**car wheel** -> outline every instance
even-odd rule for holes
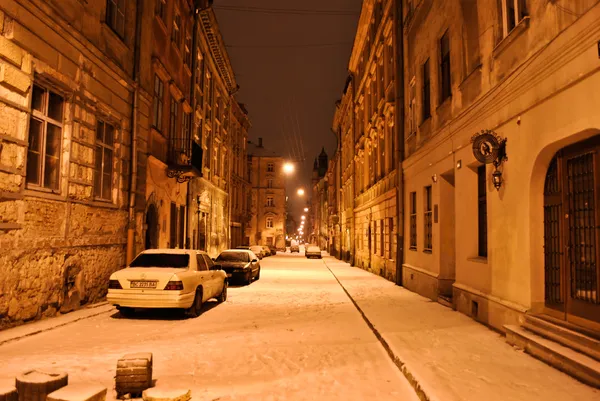
[[[200,315],[202,306],[202,299],[203,295],[201,287],[200,289],[199,287],[196,291],[194,300],[191,307],[188,310],[188,314],[192,317],[197,317]]]
[[[249,285],[252,283],[252,271],[250,271],[247,273],[246,280],[246,284]]]
[[[226,301],[227,299],[227,294],[228,284],[227,280],[225,280],[223,285],[223,289],[221,293],[217,299],[219,303],[222,303]]]
[[[259,267],[257,275],[255,279],[258,280],[260,279],[260,267]]]
[[[121,315],[122,316],[127,318],[129,317],[133,317],[134,315],[134,309],[129,307],[119,307],[118,310]]]

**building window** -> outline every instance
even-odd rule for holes
[[[423,91],[422,114],[422,120],[424,121],[428,119],[431,115],[431,108],[430,104],[431,100],[430,85],[430,77],[429,58],[423,65],[422,69],[423,77]]]
[[[111,29],[122,39],[124,39],[125,33],[125,12],[126,0],[107,0],[106,22]]]
[[[267,188],[273,188],[273,179],[268,179],[267,182]]]
[[[416,192],[410,192],[410,227],[409,236],[410,238],[409,249],[413,250],[417,250],[417,219],[416,200],[417,196]]]
[[[267,237],[266,240],[267,245],[269,246],[273,246],[274,244],[273,237]]]
[[[169,132],[170,138],[175,138],[176,132],[179,105],[174,97],[171,97],[170,110]]]
[[[395,245],[396,241],[395,242],[394,227],[394,219],[389,217],[388,222],[388,228],[389,238],[388,242],[389,246],[388,255],[389,255],[389,259],[393,260],[394,258]]]
[[[184,206],[179,206],[178,225],[178,246],[181,250],[185,248],[185,227],[186,211],[186,207]]]
[[[268,163],[267,166],[267,172],[274,172],[274,163]]]
[[[191,72],[192,64],[191,51],[192,43],[192,39],[190,35],[186,35],[184,47],[184,62],[187,67]]]
[[[440,40],[440,45],[441,57],[440,61],[441,89],[441,96],[440,103],[441,103],[451,96],[451,77],[450,54],[450,48],[449,31],[446,31]]]
[[[424,219],[424,251],[428,252],[432,252],[432,187],[430,186],[425,187]]]
[[[481,257],[487,257],[487,202],[486,179],[486,165],[478,166],[477,174],[478,176],[478,255]]]
[[[380,220],[379,225],[380,245],[380,254],[382,257],[385,256],[385,220]]]
[[[171,35],[171,39],[177,48],[179,47],[181,38],[181,17],[179,13],[179,11],[175,10]]]
[[[416,96],[416,80],[414,76],[409,85],[410,89],[409,90],[409,97],[410,95],[409,102],[409,134],[411,135],[416,133],[417,129]]]
[[[527,16],[527,9],[526,0],[501,0],[502,18],[502,34],[505,38],[518,24],[521,20]]]
[[[273,226],[273,218],[271,217],[267,217],[266,220],[266,228],[273,228],[274,224]]]
[[[29,144],[27,158],[26,183],[53,190],[59,190],[60,168],[60,160],[62,145],[62,125],[64,102],[63,97],[40,86],[34,85],[32,95],[32,110],[29,131]]]
[[[270,196],[268,197],[267,198],[267,207],[273,207],[274,205],[274,198]]]
[[[162,120],[163,110],[164,88],[164,84],[162,80],[155,74],[154,90],[153,107],[153,125],[158,131],[162,131]]]
[[[170,240],[169,247],[174,249],[177,245],[177,239],[178,233],[177,226],[178,209],[176,203],[171,202],[170,213]]]
[[[114,147],[114,127],[111,125],[99,119],[97,122],[96,136],[95,155],[94,182],[94,196],[106,200],[111,200],[113,163]]]
[[[167,12],[166,0],[156,0],[155,9],[155,13],[162,21],[166,23],[166,10]]]

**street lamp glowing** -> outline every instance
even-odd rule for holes
[[[290,174],[294,172],[295,168],[293,164],[289,162],[287,163],[285,163],[283,167],[283,170],[285,174]]]
[[[297,190],[297,194],[300,196],[304,196],[305,192],[304,189],[301,188]]]
[[[306,218],[306,216],[302,215],[301,218],[303,220],[307,219]]]
[[[309,211],[308,207],[305,207],[304,210],[304,212],[308,212]]]

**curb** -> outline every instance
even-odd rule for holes
[[[428,395],[416,376],[407,365],[392,348],[382,335],[375,327],[360,307],[328,265],[325,259],[322,259],[325,265],[335,279],[358,311],[369,328],[372,331],[383,347],[392,361],[408,381],[415,391],[420,400],[425,401],[436,401],[437,399]]]
[[[68,317],[69,313],[52,318],[32,322],[32,324],[45,322],[49,326],[38,329],[33,329],[28,332],[26,330],[27,324],[10,328],[5,331],[0,331],[0,346],[15,341],[49,331],[77,322],[83,320],[113,311],[113,307],[105,301],[95,304],[89,305],[71,313],[82,312],[89,312],[82,316],[68,320],[61,322],[56,322],[56,324],[52,325],[52,319],[59,319],[62,317]],[[26,332],[24,332],[5,339],[1,339],[3,333],[8,336],[9,330],[18,330],[18,328]]]

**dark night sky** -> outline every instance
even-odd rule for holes
[[[293,215],[297,218],[301,204],[295,192],[296,187],[305,187],[310,194],[310,180],[314,161],[323,146],[330,157],[336,149],[336,139],[331,129],[336,100],[341,96],[347,74],[347,67],[362,0],[214,0],[214,6],[220,27],[240,88],[236,98],[247,106],[252,124],[249,139],[256,143],[258,137],[262,137],[264,145],[280,153],[287,158],[293,156],[287,137],[293,140],[293,126],[302,138],[305,162],[297,166],[296,174],[288,182],[288,195],[292,201]],[[268,10],[290,9],[290,13],[280,14]],[[239,7],[247,10],[233,10],[226,7]],[[304,10],[322,12],[306,14]]]

